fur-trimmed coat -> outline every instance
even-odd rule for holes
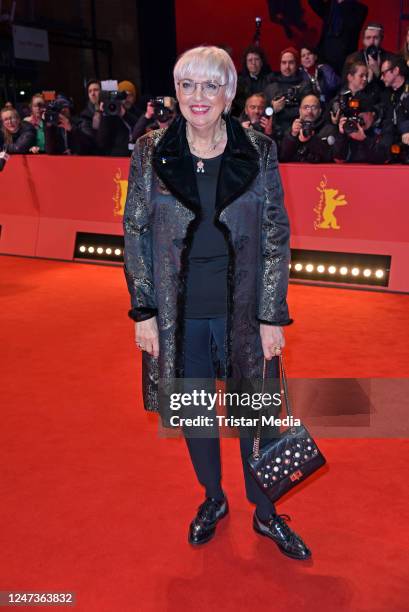
[[[184,312],[188,257],[193,235],[200,221],[200,203],[193,163],[186,137],[186,121],[180,116],[167,128],[148,133],[137,141],[132,157],[124,219],[124,269],[131,300],[130,318],[141,321],[156,315],[159,329],[159,357],[155,358],[143,351],[143,393],[145,410],[161,412],[163,424],[167,425],[169,412],[166,406],[160,406],[158,381],[183,378]],[[222,367],[227,379],[238,380],[262,378],[263,354],[259,330],[260,322],[279,326],[291,324],[286,300],[290,261],[288,217],[283,202],[283,191],[277,164],[276,146],[270,139],[254,130],[244,130],[237,120],[226,117],[227,143],[222,159],[216,197],[215,222],[224,233],[229,249],[228,290],[228,309],[226,339],[226,362]]]

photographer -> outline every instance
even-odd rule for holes
[[[365,63],[368,69],[368,83],[370,84],[369,91],[374,95],[379,96],[384,89],[381,79],[381,64],[392,54],[383,49],[381,45],[384,35],[384,29],[382,24],[372,22],[367,25],[363,32],[363,48],[359,51],[350,55],[345,62],[346,67],[352,62],[361,61]]]
[[[265,114],[267,102],[264,93],[255,93],[246,99],[244,112],[240,118],[242,126],[247,129],[252,128],[257,130],[272,138],[273,132],[273,124],[272,115]],[[272,110],[270,106],[270,111]]]
[[[385,122],[393,134],[393,142],[400,147],[399,156],[401,162],[409,163],[409,82],[407,74],[408,71],[404,60],[401,56],[395,55],[382,63],[381,77],[385,85],[386,89],[383,96],[383,103],[386,117]]]
[[[359,98],[367,93],[367,87],[368,69],[365,63],[359,60],[349,64],[346,68],[344,76],[344,83],[339,94],[331,101],[328,107],[327,120],[332,122],[334,125],[338,125],[343,109],[347,108],[349,101],[353,98]]]
[[[156,129],[168,127],[172,122],[176,115],[176,101],[174,98],[166,96],[167,97],[158,97],[149,101],[147,105],[145,114],[140,117],[133,128],[132,139],[134,143],[141,136],[149,131]]]
[[[79,121],[72,116],[72,102],[62,94],[59,94],[54,101],[50,102],[47,106],[44,114],[45,130],[45,150],[48,155],[72,155],[89,154],[92,147],[92,143],[89,137],[81,130]]]
[[[392,139],[389,130],[383,130],[379,108],[375,106],[371,97],[361,97],[356,105],[351,105],[350,110],[341,116],[338,127],[339,131],[335,139],[334,148],[334,161],[339,162],[383,164],[391,160],[391,152]]]
[[[280,74],[274,77],[273,82],[266,87],[265,92],[268,104],[272,107],[274,112],[273,116],[274,134],[279,142],[291,126],[294,120],[298,115],[298,110],[301,98],[308,93],[312,93],[311,85],[305,81],[298,70],[299,60],[299,55],[296,49],[291,47],[281,51]]]
[[[264,91],[273,78],[273,74],[265,53],[262,48],[252,45],[244,50],[242,62],[242,69],[238,76],[236,96],[234,102],[234,107],[239,109],[239,114],[243,111],[246,99],[252,95]]]
[[[102,155],[113,156],[131,156],[133,149],[133,129],[137,120],[135,116],[127,110],[126,105],[127,93],[118,91],[103,91],[100,105],[101,117],[100,124],[96,134],[96,143]]]
[[[9,154],[26,154],[30,152],[36,153],[36,133],[34,128],[30,123],[22,122],[16,109],[4,107],[0,112],[1,129],[0,132],[0,149]]]
[[[96,139],[97,132],[99,128],[101,120],[100,102],[101,88],[101,84],[99,80],[91,79],[86,84],[88,100],[86,107],[80,112],[80,129],[88,138],[91,146],[89,154],[98,154],[99,152]]]
[[[332,145],[335,140],[336,127],[330,124],[327,124],[322,116],[322,111],[319,100],[317,96],[309,94],[303,97],[299,109],[299,116],[294,121],[289,131],[284,137],[281,144],[281,150],[280,161],[287,162],[326,163],[331,162],[333,158],[332,151]]]
[[[304,45],[301,49],[301,61],[300,72],[304,80],[310,83],[313,93],[317,95],[322,103],[328,102],[337,92],[341,84],[341,79],[329,64],[318,64],[317,60],[318,56],[311,46]]]

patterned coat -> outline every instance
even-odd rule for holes
[[[185,302],[188,255],[195,229],[200,221],[200,202],[193,165],[186,137],[186,121],[180,116],[166,129],[156,130],[137,140],[131,161],[127,199],[124,216],[124,269],[131,300],[129,316],[135,320],[144,320],[156,314],[159,331],[159,357],[155,358],[144,352],[142,359],[144,405],[146,410],[160,412],[164,426],[168,425],[169,409],[159,401],[158,381],[183,378],[184,307]],[[259,330],[260,322],[281,326],[291,324],[286,300],[289,271],[289,223],[283,200],[283,192],[277,164],[276,146],[269,138],[253,130],[244,130],[237,120],[226,117],[227,145],[222,159],[217,189],[215,222],[225,235],[229,249],[227,329],[225,342],[226,363],[221,365],[227,379],[237,381],[231,388],[240,386],[240,380],[261,379],[263,370],[263,354]],[[268,364],[271,370],[274,359]]]

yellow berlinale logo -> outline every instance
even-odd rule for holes
[[[327,187],[328,184],[327,177],[324,175],[317,190],[319,191],[320,195],[319,201],[316,207],[313,209],[316,214],[316,218],[314,222],[314,229],[334,229],[339,230],[340,226],[334,212],[337,207],[348,205],[344,194],[339,194],[339,190]]]
[[[128,179],[122,179],[122,173],[119,167],[114,178],[115,188],[115,192],[113,197],[114,205],[114,215],[123,216],[124,212],[127,194],[128,186]]]

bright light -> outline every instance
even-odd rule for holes
[[[292,268],[292,264],[290,262],[289,267],[290,270]]]
[[[340,274],[342,275],[346,275],[348,272],[348,268],[344,266],[340,268]]]
[[[325,271],[325,266],[321,265],[318,265],[317,267],[317,271],[320,273],[324,273]]]
[[[358,276],[359,274],[359,268],[352,268],[351,272],[353,276]]]
[[[107,248],[105,252],[106,252],[106,254],[110,255],[112,253],[112,249],[111,248]]]
[[[363,274],[366,277],[370,277],[371,275],[371,270],[369,269],[364,269]]]
[[[311,264],[307,264],[306,267],[306,271],[308,272],[312,272],[314,270],[314,266]]]
[[[92,246],[88,248],[88,252],[90,253],[94,253],[95,250],[94,247],[93,248]]]
[[[378,269],[377,271],[376,269],[375,276],[378,278],[382,278],[384,275],[384,271],[380,269]]]
[[[97,249],[97,253],[100,254],[104,253],[103,252],[103,248],[102,247],[98,247]]]
[[[302,264],[300,263],[296,263],[294,267],[296,271],[301,271],[303,268]]]
[[[333,266],[329,266],[328,271],[331,274],[335,274],[336,270],[336,267],[332,265]]]
[[[22,90],[19,92],[21,96],[24,96],[25,95],[25,91],[23,90]]]
[[[80,246],[79,250],[80,252],[84,252],[86,251],[86,247],[84,246]]]
[[[121,250],[119,249],[115,249],[115,255],[119,256],[121,254]]]

